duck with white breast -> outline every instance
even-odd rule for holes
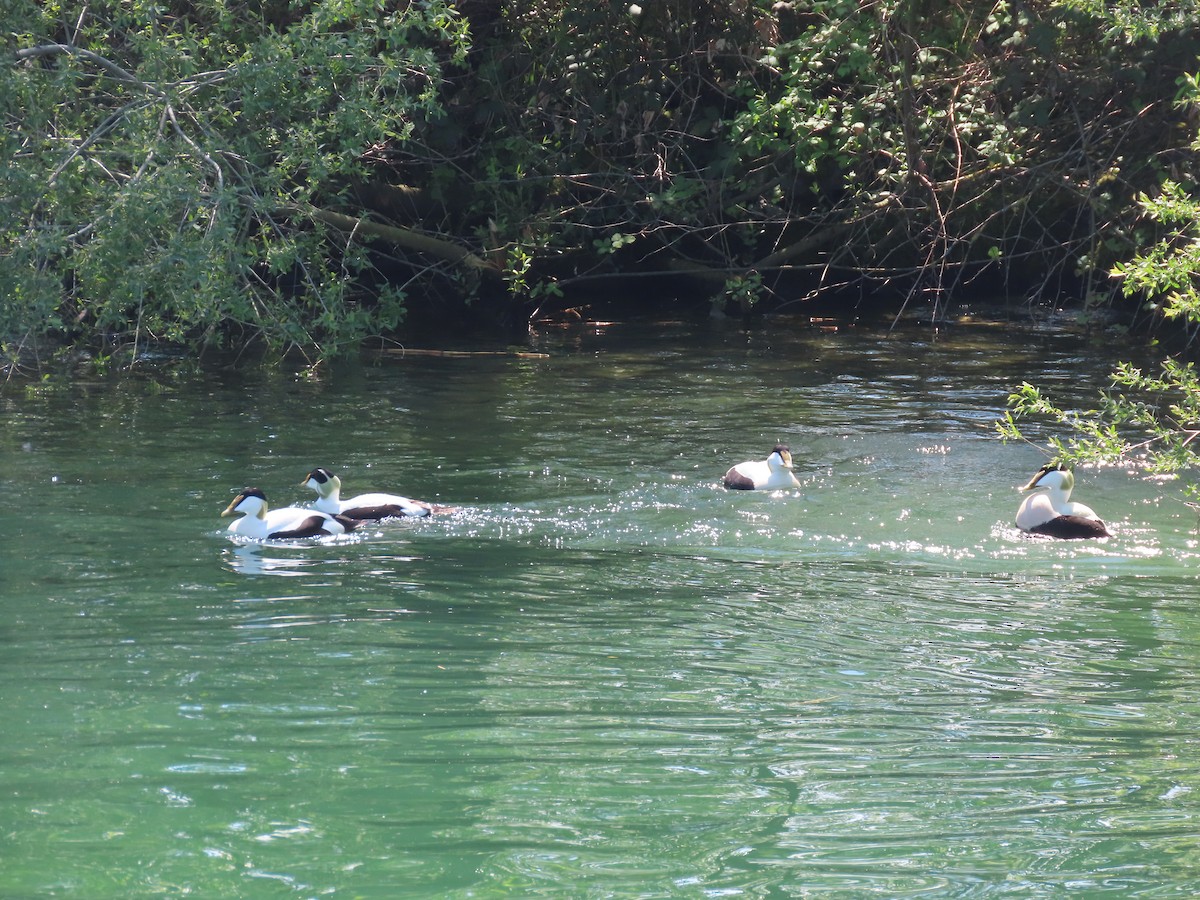
[[[318,498],[313,505],[315,509],[325,513],[338,515],[357,521],[377,521],[389,518],[429,516],[437,508],[430,504],[399,495],[375,492],[363,494],[345,500],[340,497],[341,479],[326,468],[319,467],[312,470],[301,484],[318,493]]]
[[[244,487],[222,513],[222,517],[240,516],[228,527],[229,533],[241,537],[260,540],[289,539],[338,535],[352,531],[360,523],[344,517],[316,510],[297,507],[287,507],[271,510],[264,493],[260,488]]]
[[[723,483],[726,488],[738,490],[775,490],[799,487],[799,483],[792,471],[792,458],[789,447],[779,443],[765,460],[743,462],[731,467],[724,476]]]
[[[1081,503],[1069,501],[1074,485],[1074,474],[1066,467],[1053,462],[1039,470],[1020,490],[1028,493],[1017,511],[1016,524],[1024,532],[1062,539],[1082,539],[1108,537],[1109,533],[1105,525],[1091,508]]]

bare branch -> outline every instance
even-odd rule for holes
[[[327,210],[315,208],[286,207],[282,210],[287,215],[311,218],[347,232],[358,232],[387,241],[397,246],[432,256],[485,273],[497,274],[498,270],[495,265],[455,242],[409,229],[386,225]]]
[[[18,62],[54,55],[66,55],[77,56],[97,64],[111,75],[121,81],[137,87],[147,93],[162,97],[163,92],[155,86],[141,79],[115,63],[89,50],[72,45],[71,44],[41,44],[33,47],[16,50],[15,57]]]

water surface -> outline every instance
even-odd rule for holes
[[[386,356],[312,376],[206,364],[188,374],[150,365],[133,374],[1,394],[3,488],[0,651],[2,896],[695,897],[1193,897],[1197,892],[1198,621],[1196,518],[1170,486],[1114,470],[1078,472],[1077,495],[1105,517],[1116,536],[1100,543],[1033,540],[1011,527],[1020,485],[1045,461],[1038,447],[1000,444],[991,428],[1011,389],[1027,379],[1085,407],[1125,348],[1054,333],[973,327],[896,334],[780,321],[748,330],[731,323],[625,324],[534,335],[530,347],[546,356]],[[298,483],[317,464],[337,469],[349,492],[390,489],[458,507],[450,516],[378,525],[345,538],[271,545],[232,543],[218,514],[238,487],[257,484],[281,505],[312,498]],[[802,488],[778,494],[726,492],[718,481],[729,464],[764,455],[777,440],[791,444]]]

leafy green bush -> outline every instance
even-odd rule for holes
[[[766,309],[786,277],[792,295],[859,298],[868,289],[939,304],[979,277],[1026,298],[1107,299],[1113,291],[1109,268],[1156,241],[1174,213],[1164,204],[1156,222],[1138,215],[1137,196],[1170,203],[1169,178],[1187,198],[1195,173],[1188,116],[1169,103],[1177,76],[1195,63],[1196,0],[1154,5],[1065,0],[936,3],[931,0],[730,0],[589,4],[557,0],[451,3],[446,0],[273,0],[257,4],[219,0],[100,0],[77,9],[57,0],[11,0],[6,14],[0,92],[0,337],[12,359],[46,338],[135,350],[147,341],[214,342],[259,339],[275,349],[301,348],[314,362],[391,330],[412,307],[410,296],[476,298],[469,315],[517,324],[593,279],[685,273],[731,309]]]
[[[146,341],[220,341],[231,334],[260,339],[280,351],[296,346],[315,360],[393,326],[403,314],[404,293],[379,287],[369,258],[309,212],[316,207],[338,204],[367,171],[363,156],[376,145],[407,140],[415,121],[442,116],[438,94],[444,65],[462,63],[468,46],[465,29],[449,4],[332,0],[287,4],[98,2],[75,13],[57,4],[17,0],[13,17],[5,21],[8,64],[0,68],[0,203],[0,332],[7,357],[17,357],[43,334],[137,345]]]

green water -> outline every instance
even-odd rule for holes
[[[1076,496],[1100,511],[1117,536],[1090,544],[1027,539],[1011,527],[1020,485],[1044,460],[1034,447],[999,444],[990,429],[1009,391],[1026,377],[1085,404],[1124,348],[981,328],[887,336],[863,328],[827,333],[797,322],[746,332],[729,323],[571,330],[534,339],[548,357],[387,358],[310,377],[242,372],[214,363],[186,376],[149,364],[138,374],[0,396],[0,468],[8,509],[0,523],[0,698],[0,897],[106,897],[1194,897],[1200,890],[1197,520],[1174,488],[1116,470],[1079,472]],[[348,492],[392,490],[459,507],[453,515],[377,526],[344,538],[273,546],[233,544],[218,516],[236,488],[255,483],[280,505],[311,498],[298,482],[317,464],[340,471]],[[803,488],[783,495],[727,493],[718,478],[731,463],[764,455],[777,439],[791,444]]]

